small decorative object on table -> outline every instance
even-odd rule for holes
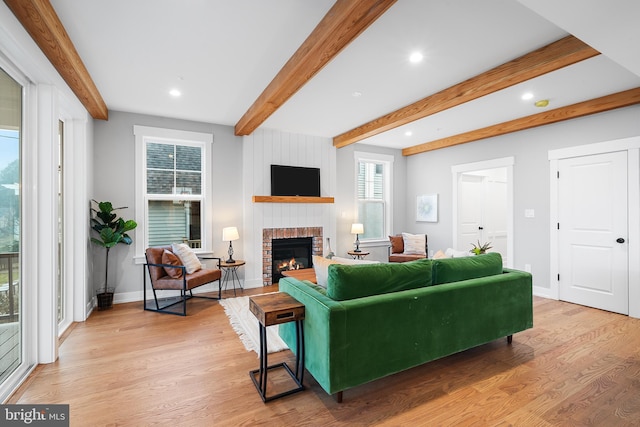
[[[477,245],[472,243],[470,244],[474,247],[469,251],[476,255],[483,254],[487,251],[493,247],[489,245],[491,244],[491,242],[487,242],[483,244],[482,245],[478,239]]]
[[[328,259],[331,259],[335,255],[331,247],[330,240],[329,236],[328,238],[327,236],[326,256],[324,256]]]

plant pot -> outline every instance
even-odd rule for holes
[[[99,310],[103,310],[112,308],[113,304],[114,288],[107,288],[107,292],[104,292],[104,290],[99,291],[96,295],[97,299],[97,305]]]

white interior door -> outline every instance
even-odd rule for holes
[[[490,252],[498,252],[503,256],[503,261],[507,266],[508,252],[508,188],[506,168],[494,168],[496,169],[473,171],[460,174],[458,184],[458,205],[456,250],[472,250],[471,244],[477,244],[478,240],[482,244],[489,242],[491,247]]]
[[[559,216],[559,299],[628,315],[629,310],[628,293],[628,261],[627,151],[563,159],[559,161],[558,206]]]
[[[461,174],[459,178],[458,193],[458,233],[455,250],[468,250],[472,249],[471,244],[484,239],[483,230],[484,180],[482,176],[467,174]]]

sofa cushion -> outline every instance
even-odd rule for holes
[[[326,288],[327,284],[328,274],[328,269],[329,265],[338,263],[332,259],[328,259],[317,255],[312,255],[313,262],[313,266],[316,277],[316,281],[317,285]]]
[[[328,267],[332,264],[342,264],[349,265],[378,263],[378,261],[362,260],[335,257],[328,259],[317,255],[313,255],[313,266],[316,277],[316,282],[318,286],[325,288],[327,287],[328,273]]]
[[[183,266],[180,260],[175,254],[170,251],[165,249],[162,256],[162,264],[165,264],[175,266]],[[183,277],[183,269],[179,268],[163,267],[168,276],[178,279]]]
[[[494,275],[502,274],[503,270],[503,265],[501,255],[495,252],[480,255],[456,258],[448,258],[438,259],[433,261],[433,275],[432,279],[434,285],[442,284]]]
[[[330,265],[328,269],[327,295],[334,300],[340,301],[380,294],[402,291],[431,285],[431,260],[422,259],[405,263],[385,263],[352,265],[334,264]]]

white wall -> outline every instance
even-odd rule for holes
[[[321,186],[321,197],[336,197],[336,151],[330,138],[323,138],[262,129],[258,129],[253,134],[243,137],[243,173],[239,178],[242,182],[242,204],[245,215],[242,223],[230,223],[226,225],[238,225],[244,250],[238,251],[234,243],[235,258],[245,259],[247,263],[244,268],[246,287],[262,287],[262,229],[267,228],[302,227],[323,226],[323,237],[335,242],[336,204],[327,203],[252,203],[252,196],[270,196],[270,164],[277,164],[320,168]]]
[[[405,223],[406,227],[429,234],[429,247],[435,251],[452,246],[452,183],[451,166],[509,156],[515,156],[514,178],[514,268],[524,270],[524,264],[531,264],[535,287],[549,288],[550,266],[549,255],[550,199],[548,150],[611,140],[640,135],[640,105],[624,108],[466,144],[407,157],[407,204]],[[439,193],[439,223],[419,223],[414,220],[411,203],[418,194]],[[535,218],[524,218],[524,209],[534,209]]]
[[[74,260],[73,264],[67,263],[65,274],[71,282],[73,296],[72,313],[66,313],[75,320],[84,320],[86,316],[85,303],[89,264],[86,249],[88,229],[87,212],[87,192],[91,182],[86,171],[91,169],[91,160],[87,155],[91,150],[91,119],[83,106],[4,3],[0,1],[0,66],[25,87],[24,126],[21,144],[22,167],[21,282],[23,310],[20,322],[24,332],[24,351],[22,368],[14,373],[0,388],[0,401],[23,379],[22,375],[36,363],[49,363],[57,359],[58,329],[56,318],[56,281],[58,228],[57,223],[57,126],[58,120],[63,119],[70,138],[65,142],[67,150],[74,154],[71,163],[66,165],[68,173],[73,177],[65,186],[65,216],[78,220],[72,223],[73,230],[64,236],[65,258]]]

